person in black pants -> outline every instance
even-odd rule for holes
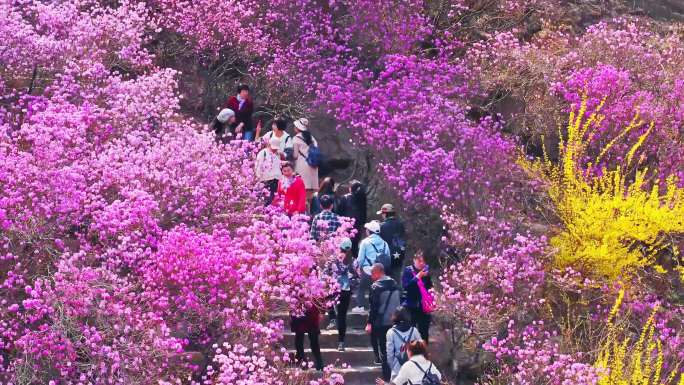
[[[390,380],[391,371],[389,366],[386,347],[387,345],[386,338],[388,330],[392,327],[392,316],[395,310],[399,307],[400,301],[400,290],[396,282],[390,277],[386,275],[382,264],[378,263],[373,265],[371,272],[371,277],[374,282],[371,287],[370,298],[370,310],[368,320],[366,327],[366,332],[370,334],[372,347],[376,357],[376,362],[382,365],[383,378],[386,382]]]
[[[295,335],[295,346],[296,352],[295,359],[299,362],[304,362],[304,335],[308,334],[311,349],[316,369],[320,371],[324,367],[320,348],[319,339],[320,329],[319,325],[320,321],[320,311],[314,306],[310,306],[302,317],[292,317],[291,324],[291,328]]]
[[[426,264],[422,253],[417,252],[413,259],[413,264],[405,268],[402,275],[402,286],[404,290],[404,298],[401,304],[410,310],[413,320],[413,325],[417,327],[424,341],[428,344],[429,334],[429,329],[431,321],[431,315],[422,311],[421,296],[417,281],[420,279],[427,290],[431,289],[433,285],[429,272],[429,266]]]
[[[338,351],[345,351],[345,339],[347,326],[346,321],[351,298],[351,282],[355,275],[352,265],[353,258],[351,254],[352,242],[350,238],[344,238],[340,244],[340,251],[330,262],[328,266],[328,273],[336,279],[340,290],[337,299],[336,305],[332,307],[329,313],[331,324],[328,329],[337,327],[338,333]]]

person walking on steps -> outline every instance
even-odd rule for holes
[[[360,242],[364,235],[364,226],[367,221],[367,198],[366,187],[359,180],[353,180],[350,184],[350,192],[345,195],[343,201],[343,208],[341,211],[343,216],[354,219],[354,227],[356,230],[356,235],[352,238],[353,244],[353,253],[357,254],[359,249],[358,247]]]
[[[387,343],[386,338],[388,330],[392,327],[392,316],[395,311],[400,305],[400,288],[394,280],[385,274],[385,270],[382,264],[377,263],[372,266],[371,275],[373,282],[370,293],[370,309],[366,328],[366,332],[370,334],[371,343],[375,356],[375,364],[380,363],[382,367],[383,378],[389,381],[391,372],[388,362],[387,351]]]
[[[292,145],[293,147],[292,137],[286,132],[287,124],[286,120],[281,118],[277,118],[273,120],[272,126],[272,130],[266,133],[261,139],[263,143],[268,144],[272,138],[277,138],[279,141],[279,149],[278,153],[281,159],[285,161],[292,161]]]
[[[395,311],[392,317],[393,324],[392,328],[388,330],[386,334],[388,363],[391,371],[391,379],[396,377],[401,367],[408,359],[408,346],[410,342],[421,339],[419,331],[411,324],[411,315],[408,309],[400,306]]]
[[[250,89],[248,85],[244,84],[240,84],[237,88],[237,94],[229,98],[224,105],[224,108],[229,108],[235,112],[236,121],[238,125],[235,131],[236,136],[242,132],[242,139],[249,141],[253,141],[255,137],[254,127],[252,121],[252,115],[254,110],[254,106],[250,96]],[[259,122],[257,129],[259,132],[261,127]]]
[[[431,314],[425,312],[422,305],[423,300],[418,281],[422,281],[422,284],[426,290],[430,290],[433,286],[429,271],[429,267],[425,262],[422,252],[417,252],[414,257],[412,265],[406,267],[403,272],[402,277],[402,286],[404,290],[404,298],[401,304],[410,310],[414,326],[416,326],[426,344],[429,342],[429,329],[431,321]]]
[[[320,202],[321,197],[326,196],[330,196],[333,200],[333,208],[334,206],[334,187],[335,183],[333,177],[326,177],[320,184],[318,190],[312,197],[310,201],[310,215],[314,216],[320,213],[322,209]]]
[[[324,367],[319,343],[320,327],[320,312],[316,306],[312,305],[306,309],[304,316],[299,317],[291,316],[291,329],[295,334],[295,345],[296,353],[295,357],[296,361],[300,363],[304,362],[305,357],[304,352],[304,335],[308,334],[311,350],[314,360],[315,368],[320,371]]]
[[[269,141],[268,147],[261,150],[257,155],[255,165],[255,171],[256,175],[259,180],[269,192],[269,194],[265,201],[266,206],[270,205],[273,201],[274,197],[277,192],[279,182],[282,177],[281,168],[281,161],[278,153],[280,146],[280,140],[273,136]]]
[[[429,359],[427,344],[421,340],[417,340],[409,343],[408,348],[408,361],[402,365],[397,375],[389,382],[379,378],[376,381],[376,385],[437,385],[441,384],[442,375],[432,362]]]
[[[383,219],[381,226],[380,233],[381,238],[387,242],[390,248],[390,252],[392,259],[390,275],[395,279],[399,279],[403,267],[406,248],[406,237],[405,228],[403,222],[396,217],[394,206],[386,202],[376,214],[381,215]]]
[[[347,325],[347,313],[350,304],[352,289],[352,284],[355,280],[356,275],[352,267],[351,242],[350,238],[344,238],[340,244],[340,250],[330,263],[328,267],[329,274],[334,278],[338,284],[340,289],[336,305],[330,310],[330,324],[328,329],[337,328],[338,332],[338,351],[345,352],[345,341]]]
[[[291,216],[295,214],[304,214],[306,210],[306,202],[305,187],[301,177],[295,174],[293,164],[286,162],[281,165],[281,171],[283,176],[278,183],[277,195],[277,199],[274,199],[273,204],[282,206],[287,214]]]
[[[318,168],[321,160],[317,142],[310,132],[308,127],[309,121],[305,118],[301,118],[294,122],[296,134],[293,140],[293,157],[295,161],[295,169],[298,174],[302,176],[306,189],[306,199],[307,205],[319,185]]]
[[[319,241],[335,233],[341,224],[337,215],[332,212],[333,204],[333,198],[327,195],[323,195],[320,200],[322,211],[313,218],[310,230],[311,236],[314,240]]]
[[[381,263],[384,267],[389,259],[388,251],[389,247],[385,241],[379,236],[380,228],[379,222],[374,221],[365,224],[365,228],[367,236],[360,244],[357,258],[355,262],[360,279],[359,287],[357,293],[356,299],[357,305],[351,312],[358,313],[363,312],[368,306],[366,295],[369,290],[372,283],[371,276],[371,269],[374,264]]]

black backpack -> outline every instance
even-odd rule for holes
[[[439,377],[435,374],[431,372],[432,364],[431,362],[430,365],[427,370],[427,371],[422,368],[417,362],[413,361],[410,362],[413,362],[424,375],[421,381],[421,385],[440,385],[441,383]],[[412,385],[414,384],[409,380],[408,383]]]

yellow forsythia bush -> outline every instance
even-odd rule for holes
[[[684,189],[677,188],[674,177],[668,178],[664,188],[656,186],[647,189],[646,178],[650,170],[637,168],[633,161],[634,155],[651,130],[652,126],[636,142],[626,156],[626,164],[613,170],[602,170],[601,175],[593,175],[588,172],[592,164],[585,165],[581,163],[586,157],[589,138],[603,118],[600,114],[601,105],[587,117],[585,100],[578,109],[570,114],[567,130],[567,139],[559,144],[559,163],[553,163],[547,158],[537,162],[522,161],[527,170],[548,181],[549,193],[563,226],[559,233],[551,238],[551,243],[558,251],[555,257],[557,268],[570,266],[581,271],[614,280],[621,275],[628,275],[641,267],[652,266],[662,272],[662,267],[655,265],[655,256],[666,248],[677,255],[678,251],[670,237],[674,234],[684,234]],[[606,145],[593,164],[597,164],[601,156],[625,133],[643,124],[638,113],[622,134]],[[635,168],[628,179],[624,168]]]
[[[678,374],[680,378],[677,385],[684,385],[684,375],[679,374],[679,367],[675,367],[667,377],[663,379],[663,351],[661,341],[656,333],[654,318],[658,310],[656,306],[644,326],[638,340],[633,343],[629,337],[619,337],[625,331],[616,325],[615,320],[624,296],[624,290],[621,290],[615,303],[609,315],[608,324],[608,336],[601,349],[594,365],[598,370],[600,376],[596,385],[653,385],[670,384],[674,385]]]

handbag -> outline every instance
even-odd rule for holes
[[[431,313],[436,310],[436,306],[434,298],[426,288],[422,279],[417,279],[417,283],[421,297],[421,308],[424,313]],[[414,271],[413,276],[417,277]]]

